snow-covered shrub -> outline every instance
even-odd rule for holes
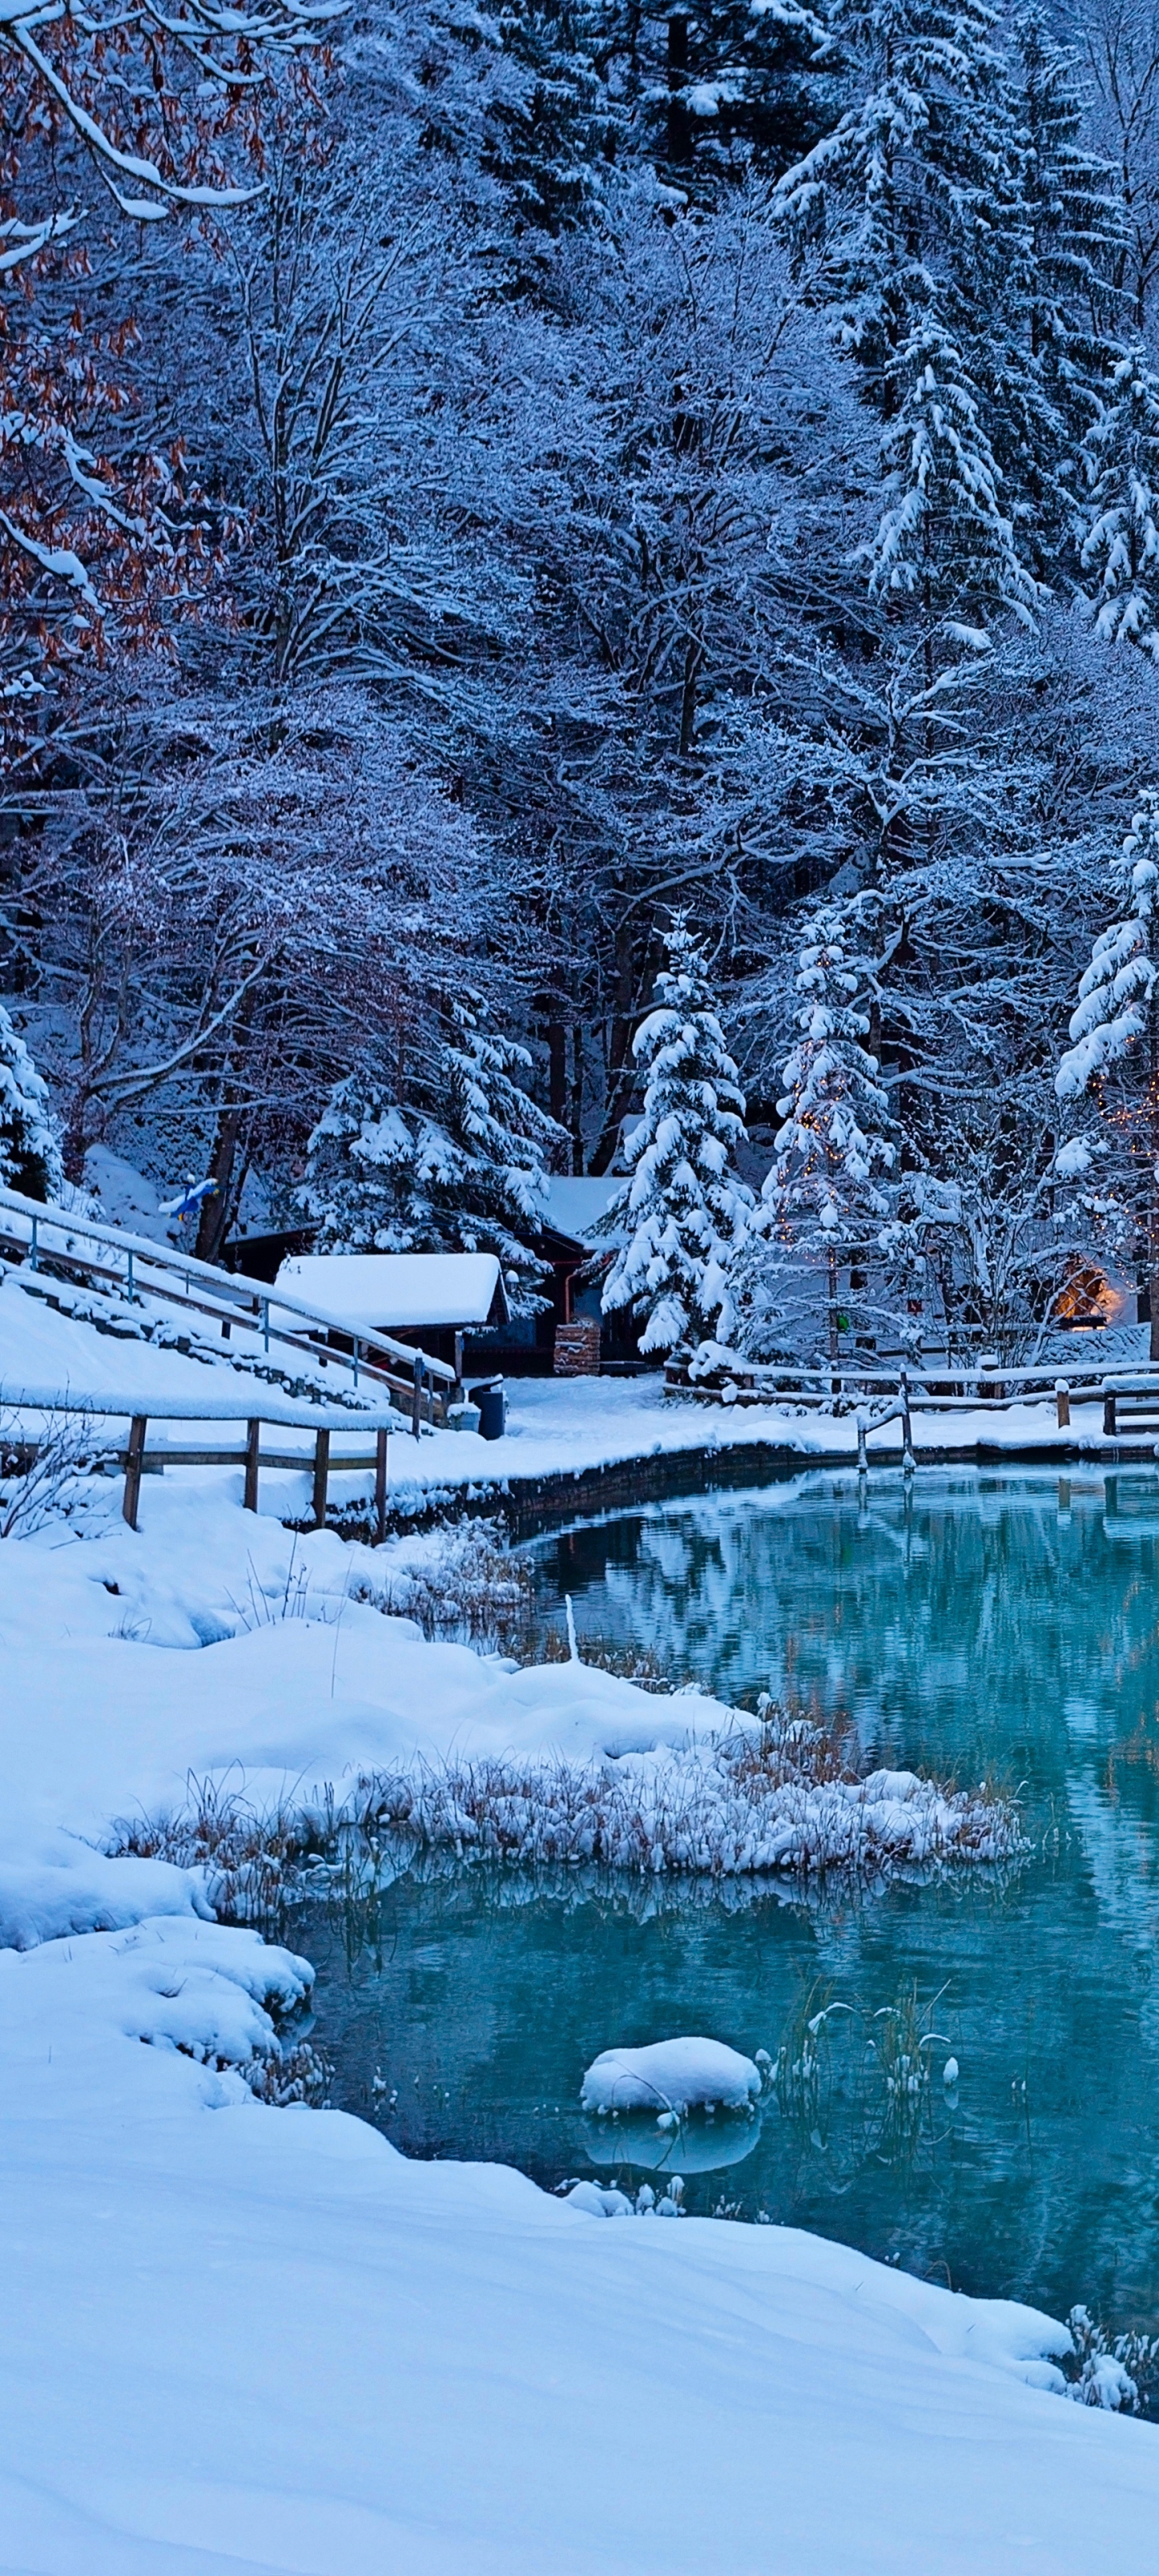
[[[95,1435],[91,1424],[75,1416],[51,1416],[45,1421],[32,1449],[28,1434],[11,1418],[0,1420],[0,1539],[30,1536],[51,1521],[69,1516],[83,1497],[78,1492],[78,1480],[94,1472],[111,1453],[109,1438]]]
[[[743,1138],[745,1102],[725,1040],[702,947],[683,914],[677,914],[666,937],[668,963],[656,980],[657,1003],[637,1032],[632,1050],[647,1076],[642,1118],[627,1146],[634,1174],[606,1211],[604,1229],[624,1238],[603,1286],[604,1311],[628,1308],[643,1324],[640,1348],[660,1354],[730,1334],[731,1312],[726,1282],[753,1200],[735,1169],[735,1153]]]
[[[312,2108],[321,2108],[327,2105],[333,2077],[333,2065],[325,2053],[308,2041],[300,2041],[265,2057],[253,2059],[243,2070],[250,2088],[258,2100],[277,2107],[302,2104]]]
[[[0,1185],[41,1201],[57,1199],[64,1184],[59,1141],[50,1109],[46,1085],[4,1005],[0,1003]]]
[[[416,1561],[388,1568],[382,1580],[357,1586],[352,1596],[390,1615],[414,1619],[428,1639],[448,1639],[507,1653],[519,1650],[526,1641],[533,1585],[529,1567],[504,1544],[499,1524],[478,1519],[465,1521],[436,1534],[436,1545],[425,1545]]]
[[[1067,2318],[1074,2354],[1061,2357],[1067,2396],[1081,2404],[1138,2415],[1147,2412],[1150,2397],[1159,2382],[1159,2338],[1131,2331],[1111,2338],[1083,2305],[1073,2306]]]

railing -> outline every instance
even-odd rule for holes
[[[1071,1400],[1101,1399],[1109,1392],[1141,1397],[1159,1390],[1159,1368],[1114,1376],[1090,1362],[1024,1369],[987,1360],[969,1365],[928,1358],[891,1369],[859,1368],[840,1362],[799,1370],[739,1362],[694,1376],[684,1361],[669,1362],[665,1370],[665,1390],[705,1401],[771,1406],[782,1404],[848,1414],[866,1402],[908,1401],[911,1411],[1002,1411],[1023,1403],[1055,1398],[1059,1427],[1068,1425]]]
[[[441,1419],[457,1376],[452,1366],[381,1331],[353,1329],[350,1322],[289,1293],[239,1278],[199,1259],[90,1219],[0,1188],[0,1251],[36,1273],[47,1262],[53,1272],[110,1282],[131,1305],[146,1298],[217,1321],[223,1339],[231,1339],[235,1324],[246,1336],[260,1337],[264,1357],[272,1345],[308,1356],[314,1366],[349,1370],[355,1390],[363,1376],[404,1396],[416,1422]],[[75,1246],[91,1242],[115,1257],[103,1263]],[[318,1334],[340,1336],[352,1349],[319,1345]],[[271,1320],[272,1315],[294,1318],[290,1325]],[[19,1223],[5,1225],[5,1214]]]
[[[157,1395],[96,1393],[83,1397],[38,1387],[0,1387],[0,1405],[14,1412],[103,1421],[129,1420],[128,1443],[113,1453],[125,1476],[123,1516],[132,1529],[137,1527],[142,1474],[169,1465],[241,1465],[244,1469],[244,1508],[257,1512],[260,1468],[310,1470],[310,1452],[261,1449],[262,1426],[305,1430],[313,1438],[312,1505],[315,1526],[325,1526],[328,1478],[332,1473],[375,1470],[375,1530],[380,1541],[385,1535],[389,1430],[399,1426],[394,1408],[338,1408],[298,1405],[267,1397],[256,1415],[248,1405],[222,1398],[172,1399]],[[149,1420],[191,1423],[245,1423],[245,1447],[163,1446],[149,1451],[146,1442]],[[374,1435],[374,1445],[358,1455],[334,1455],[331,1449],[332,1433],[355,1437],[358,1431]],[[11,1446],[30,1461],[42,1444],[16,1435]]]

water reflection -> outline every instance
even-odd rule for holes
[[[587,2169],[631,2181],[662,2169],[658,2132],[585,2121],[577,2102],[582,2071],[602,2049],[700,2030],[778,2066],[759,2121],[680,2136],[688,2208],[718,2207],[727,2155],[727,2207],[819,2229],[957,2286],[1063,2309],[1083,2298],[1115,2325],[1159,2325],[1159,1691],[1159,1476],[922,1471],[907,1502],[900,1480],[813,1474],[767,1491],[679,1503],[564,1534],[535,1550],[543,1618],[571,1591],[580,1633],[651,1645],[674,1670],[730,1695],[766,1686],[850,1711],[874,1755],[1020,1784],[1035,1849],[1023,1869],[804,1900],[790,1887],[619,1884],[564,1873],[553,1881],[439,1865],[400,1877],[358,1921],[303,1912],[288,1935],[320,1964],[318,2027],[337,2064],[336,2099],[367,2113],[410,2153],[502,2157],[550,2184]],[[815,2068],[803,2064],[802,2031],[831,2003],[850,2007],[818,2025]],[[916,2090],[889,2093],[901,2057],[924,2060]],[[941,2082],[950,2055],[961,2067],[956,2089]]]
[[[762,2132],[759,2112],[688,2117],[673,2132],[665,2134],[650,2115],[620,2115],[615,2125],[587,2117],[582,2128],[583,2151],[587,2162],[596,2169],[685,2176],[715,2173],[744,2162],[756,2149]]]

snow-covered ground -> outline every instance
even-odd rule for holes
[[[302,1797],[418,1750],[655,1759],[721,1719],[710,1700],[658,1697],[574,1664],[521,1672],[422,1636],[349,1596],[375,1556],[322,1532],[292,1543],[273,1513],[242,1514],[231,1470],[146,1478],[139,1534],[124,1528],[116,1483],[91,1487],[79,1521],[0,1542],[0,1939],[0,2002],[0,2200],[5,2356],[0,2424],[0,2567],[17,2576],[205,2576],[262,2569],[298,2576],[644,2576],[751,2566],[777,2576],[909,2576],[1148,2563],[1159,2502],[1159,2436],[1152,2427],[1059,2401],[1061,2328],[1025,2309],[957,2297],[793,2230],[622,2217],[551,2198],[507,2169],[408,2162],[352,2117],[260,2103],[239,2071],[275,2049],[274,2021],[309,1987],[309,1965],[211,1920],[197,1873],[100,1851],[112,1818],[181,1802],[187,1778],[242,1764],[250,1795]],[[577,1457],[587,1401],[638,1424],[655,1394],[599,1386],[568,1389]],[[76,1385],[92,1354],[55,1318],[39,1357]],[[120,1386],[128,1369],[195,1367],[172,1354],[101,1342]],[[506,1446],[534,1445],[535,1389]]]

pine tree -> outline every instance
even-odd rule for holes
[[[820,294],[832,312],[840,343],[856,363],[861,391],[883,420],[884,506],[876,533],[861,552],[879,589],[881,564],[903,537],[922,567],[903,583],[928,611],[935,599],[979,629],[994,612],[1031,613],[1036,597],[1016,480],[1033,420],[1037,445],[1058,446],[1058,424],[1044,413],[1041,378],[1017,326],[1032,226],[1023,191],[1027,156],[1015,111],[997,13],[979,0],[841,0],[831,24],[845,63],[849,103],[837,126],[778,185],[775,206],[794,237],[820,246]]]
[[[59,1198],[64,1179],[58,1138],[49,1108],[47,1087],[5,1008],[0,1003],[0,1185],[42,1202]]]
[[[656,1004],[635,1035],[634,1054],[647,1076],[642,1118],[628,1146],[634,1174],[607,1211],[606,1229],[628,1233],[606,1279],[602,1300],[605,1312],[628,1308],[644,1322],[640,1349],[658,1353],[692,1349],[707,1339],[727,1340],[732,1318],[725,1280],[752,1205],[752,1194],[736,1174],[734,1157],[743,1138],[745,1102],[725,1040],[702,945],[683,914],[676,914],[666,937],[668,963],[656,980]]]
[[[653,110],[664,100],[665,129],[657,158],[685,186],[690,175],[750,166],[780,172],[816,138],[824,108],[833,102],[825,72],[831,50],[823,13],[788,0],[703,0],[695,9],[673,6],[666,13],[665,97],[659,81],[651,83]]]
[[[523,1089],[519,1078],[532,1062],[525,1049],[489,1030],[485,1005],[477,997],[451,1004],[452,1032],[433,1052],[430,1075],[417,1074],[404,1099],[380,1080],[356,1070],[338,1086],[310,1140],[305,1178],[298,1195],[320,1251],[493,1251],[509,1277],[515,1312],[532,1312],[542,1303],[535,1286],[544,1269],[532,1245],[542,1226],[546,1187],[544,1156],[560,1142],[560,1132]]]
[[[1085,595],[1097,634],[1110,642],[1132,642],[1159,663],[1159,383],[1140,350],[1125,354],[1114,367],[1108,395],[1083,447],[1089,493],[1077,533],[1082,571],[1089,577]]]
[[[868,568],[871,594],[918,596],[929,624],[941,613],[954,619],[950,634],[965,620],[981,620],[998,605],[1029,624],[1037,599],[1037,585],[1020,560],[1013,525],[1000,497],[1001,475],[979,419],[979,406],[957,349],[931,312],[921,316],[888,370],[895,400],[881,437],[886,476],[885,504],[873,536],[859,551]]]
[[[891,1211],[887,1180],[895,1161],[889,1106],[875,1057],[864,1046],[871,1022],[857,1000],[862,973],[851,951],[850,924],[841,906],[828,906],[806,920],[795,981],[802,1005],[797,1015],[798,1039],[783,1067],[784,1093],[776,1106],[783,1123],[775,1139],[776,1158],[765,1181],[750,1231],[753,1250],[745,1254],[748,1270],[760,1268],[759,1242],[769,1247],[775,1267],[791,1262],[823,1266],[826,1279],[830,1357],[837,1357],[839,1270],[863,1252],[869,1228],[882,1229]]]
[[[487,161],[507,190],[516,237],[524,236],[522,265],[533,269],[538,259],[536,235],[550,237],[591,214],[600,189],[601,170],[615,154],[619,120],[597,55],[600,39],[599,12],[582,0],[537,0],[537,5],[505,8],[499,20],[503,46],[512,70],[509,96],[498,95],[492,113],[493,140]]]
[[[1066,1102],[1094,1095],[1101,1124],[1091,1138],[1074,1135],[1056,1156],[1055,1168],[1062,1180],[1081,1180],[1096,1161],[1110,1165],[1110,1182],[1125,1206],[1146,1271],[1151,1297],[1151,1358],[1159,1360],[1159,955],[1159,790],[1148,790],[1110,872],[1117,916],[1095,941],[1091,961],[1080,980],[1078,1003],[1069,1023],[1070,1048],[1062,1056],[1055,1079],[1056,1094]]]

